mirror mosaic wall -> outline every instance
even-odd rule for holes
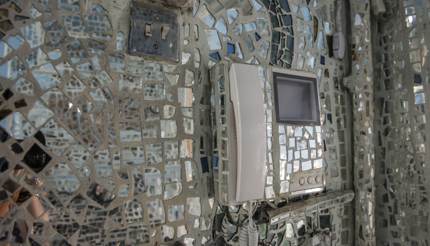
[[[418,0],[387,1],[381,0],[346,1],[338,0],[147,0],[0,0],[0,245],[313,245],[428,245],[428,186],[426,103],[428,76],[427,71],[429,2]],[[224,103],[213,95],[222,95],[226,80],[224,69],[233,62],[252,64],[258,67],[265,104],[266,150],[264,200],[244,203],[236,206],[224,206],[215,193],[226,188],[220,184],[231,175],[223,169],[223,159],[228,145],[223,114],[213,110]],[[269,65],[313,73],[317,77],[321,124],[314,126],[276,123],[272,81]],[[316,190],[304,185],[308,172],[314,173],[322,185]]]

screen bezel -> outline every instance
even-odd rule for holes
[[[278,123],[295,124],[299,124],[303,125],[305,124],[320,125],[320,114],[319,95],[316,77],[311,74],[306,74],[301,72],[295,71],[287,72],[289,71],[282,71],[278,69],[272,71],[272,76],[274,88],[274,99],[276,115],[276,120]],[[314,118],[308,119],[287,118],[285,117],[281,118],[279,112],[279,102],[278,98],[279,96],[278,92],[278,87],[280,83],[289,83],[284,79],[283,81],[277,78],[291,78],[296,80],[294,83],[297,83],[297,79],[303,81],[304,85],[306,83],[310,85],[311,93],[310,97],[314,97],[314,103],[311,104],[312,110],[315,114]]]

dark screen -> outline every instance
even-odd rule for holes
[[[319,109],[317,96],[316,79],[309,77],[304,77],[278,73],[274,73],[275,94],[275,98],[277,117],[278,122],[293,123],[319,123]]]

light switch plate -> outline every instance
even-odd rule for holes
[[[176,62],[178,62],[178,47],[180,38],[179,33],[177,15],[174,9],[169,9],[158,6],[143,4],[139,4],[134,1],[131,7],[129,43],[128,50],[129,54],[137,56],[148,56]]]

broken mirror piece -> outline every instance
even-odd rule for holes
[[[201,215],[201,211],[200,198],[198,197],[188,197],[187,200],[187,206],[188,210],[187,210],[189,214],[195,216],[199,216]]]
[[[165,119],[169,119],[173,117],[175,115],[176,107],[172,105],[164,105],[163,110],[163,118]]]
[[[180,148],[180,157],[183,158],[192,158],[193,150],[193,140],[191,139],[184,139],[186,140],[182,140]]]
[[[29,44],[31,48],[34,48],[44,44],[45,32],[42,26],[41,22],[36,22],[21,28],[21,30],[22,34]]]
[[[143,146],[131,146],[127,147],[124,147],[121,152],[121,157],[123,161],[123,163],[130,165],[140,165],[144,163],[145,161],[144,149]]]
[[[164,158],[167,160],[173,160],[178,158],[178,142],[176,141],[168,141],[164,142]]]
[[[33,135],[35,131],[34,127],[25,120],[22,114],[18,112],[10,113],[7,117],[3,118],[0,122],[0,127],[4,129],[8,134],[10,136],[17,140],[23,140],[27,137]]]
[[[51,118],[54,114],[51,110],[50,110],[40,101],[36,101],[33,106],[28,113],[27,117],[30,122],[33,125],[37,128],[41,126],[47,122],[47,120]]]
[[[12,50],[6,42],[2,41],[0,41],[0,58],[5,58]]]
[[[16,50],[24,43],[24,39],[20,36],[16,35],[17,36],[11,36],[7,39],[7,43],[14,49]]]
[[[215,22],[215,18],[213,16],[209,11],[206,5],[204,4],[200,6],[199,9],[197,13],[197,17],[204,23],[209,27],[211,27],[213,26]]]
[[[193,167],[193,162],[188,160],[184,162],[185,166],[185,172],[186,182],[190,182],[194,179],[193,178],[195,175]]]
[[[176,121],[174,120],[161,120],[160,123],[161,134],[161,138],[175,138],[177,134],[177,128]]]
[[[35,66],[39,66],[44,64],[48,62],[48,58],[46,54],[39,48],[32,51],[26,59],[26,61],[29,67],[31,68]]]
[[[220,50],[221,48],[221,43],[219,38],[218,33],[216,30],[208,29],[206,30],[205,30],[208,41],[208,45],[210,50]]]
[[[54,68],[52,64],[48,63],[32,70],[34,71],[32,71],[34,77],[38,83],[39,87],[43,90],[46,90],[51,88],[60,84],[60,79],[58,74]]]
[[[148,197],[157,196],[162,194],[162,179],[160,171],[156,169],[146,169],[144,175],[144,181],[145,185],[146,193]]]
[[[184,205],[172,205],[168,207],[168,211],[167,214],[168,221],[172,222],[182,220],[184,219]]]
[[[239,14],[238,10],[234,9],[228,9],[226,13],[227,13],[227,15],[228,23],[231,24],[238,18]]]
[[[163,224],[161,231],[162,240],[166,242],[171,241],[174,239],[174,228],[170,226],[164,225]]]
[[[147,100],[152,100],[154,101],[159,100],[163,100],[165,97],[165,89],[163,84],[157,83],[151,83],[147,84],[144,84],[143,86],[144,94],[144,99]]]
[[[77,191],[80,185],[80,183],[78,179],[72,172],[70,168],[64,163],[59,163],[50,169],[47,173],[48,178],[47,179],[47,184],[57,188],[56,189],[59,194],[70,195]]]
[[[150,224],[152,224],[157,225],[165,222],[165,216],[163,202],[159,199],[154,199],[156,200],[152,200],[147,203],[148,215]]]
[[[0,77],[2,77],[8,79],[13,80],[20,76],[24,74],[25,68],[24,63],[17,57],[15,57],[11,59],[0,65]]]
[[[192,107],[193,101],[193,92],[191,88],[178,88],[178,99],[181,107]]]
[[[181,165],[180,165],[176,162],[167,162],[169,163],[165,166],[165,170],[164,181],[166,183],[177,182],[181,182]]]
[[[162,157],[162,145],[160,144],[148,144],[145,146],[146,158],[146,164],[152,165],[157,164],[161,162],[163,158]]]
[[[219,32],[225,35],[227,35],[227,28],[224,18],[219,18],[221,19],[218,19],[215,25],[215,29]]]
[[[100,184],[94,183],[93,184],[92,183],[88,189],[87,194],[88,198],[89,197],[101,205],[105,207],[109,205],[114,199],[115,198],[115,194],[113,194],[112,190],[109,190]]]
[[[180,195],[181,191],[182,191],[182,187],[181,183],[175,182],[173,183],[169,183],[164,185],[164,199],[167,200],[171,199],[179,195]]]
[[[52,157],[44,150],[37,144],[33,144],[30,148],[26,153],[23,160],[22,161],[30,167],[33,171],[37,173],[44,169],[47,164],[51,161]]]

